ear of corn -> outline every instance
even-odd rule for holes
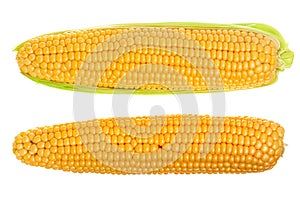
[[[288,49],[287,44],[278,31],[268,25],[258,24],[238,24],[232,25],[193,23],[159,23],[157,24],[127,24],[79,30],[67,31],[40,36],[27,41],[16,48],[18,64],[22,73],[33,81],[61,89],[103,93],[129,93],[133,92],[141,94],[157,94],[203,92],[223,91],[254,88],[271,84],[276,81],[278,72],[292,65],[293,53]]]
[[[75,172],[86,172],[120,174],[162,174],[173,173],[177,174],[202,173],[239,173],[260,172],[271,169],[282,155],[284,150],[283,136],[285,130],[278,124],[269,120],[247,117],[216,117],[189,115],[169,115],[167,116],[100,119],[81,122],[42,127],[23,132],[16,136],[13,145],[13,152],[19,160],[29,165]]]

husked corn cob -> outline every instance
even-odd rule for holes
[[[128,93],[135,89],[137,93],[147,94],[175,92],[179,93],[221,91],[253,88],[271,84],[276,81],[278,72],[292,64],[293,54],[287,47],[286,43],[280,33],[270,26],[259,24],[245,24],[227,25],[192,23],[162,23],[160,24],[129,24],[79,30],[68,31],[40,36],[29,40],[17,47],[17,61],[22,73],[34,81],[47,85],[59,88],[73,90],[76,85],[76,90],[104,93],[115,92]]]
[[[247,117],[218,117],[187,115],[168,115],[166,116],[99,119],[95,120],[42,127],[23,132],[16,136],[13,145],[13,152],[19,160],[29,165],[75,172],[86,172],[120,174],[162,174],[173,173],[177,174],[202,173],[239,173],[260,172],[271,169],[284,152],[284,145],[283,141],[284,129],[277,123],[263,119]]]

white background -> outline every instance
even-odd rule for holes
[[[141,1],[134,0],[116,1],[112,0],[100,1],[83,0],[79,1],[64,1],[60,0],[42,1],[35,1],[31,0],[21,1],[0,1],[0,85],[1,89],[0,108],[1,125],[0,130],[0,199],[112,199],[208,199],[300,199],[299,187],[300,173],[300,161],[299,94],[300,73],[298,54],[300,50],[299,8],[296,0],[266,1],[259,0],[239,1],[228,0],[224,1],[215,1],[211,0],[203,1],[165,1],[161,0]],[[276,27],[283,35],[296,55],[293,66],[280,74],[278,82],[270,86],[256,89],[226,93],[226,115],[232,116],[239,115],[246,115],[265,118],[279,122],[286,130],[285,141],[288,145],[283,156],[272,170],[263,173],[240,175],[153,175],[124,176],[93,174],[75,174],[28,166],[23,164],[17,160],[12,152],[12,144],[15,135],[30,128],[58,123],[74,121],[73,110],[73,93],[59,90],[36,84],[21,75],[15,60],[15,52],[11,51],[18,43],[41,34],[69,29],[84,28],[117,23],[142,22],[163,22],[166,21],[194,21],[220,23],[256,22],[265,23]],[[167,113],[181,113],[180,105],[174,96],[133,96],[129,105],[129,112],[131,116],[140,115],[149,115],[151,108],[156,105],[161,105]],[[97,95],[95,109],[97,117],[104,117],[113,116],[112,110],[111,95]],[[199,94],[197,97],[200,114],[209,114],[212,109],[210,94]]]

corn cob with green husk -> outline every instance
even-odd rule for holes
[[[247,117],[215,117],[191,115],[169,115],[165,116],[97,119],[88,121],[41,127],[23,132],[16,136],[13,145],[13,151],[17,158],[26,164],[67,171],[120,174],[163,174],[172,173],[179,174],[202,173],[241,173],[260,172],[271,169],[284,152],[284,145],[283,141],[284,129],[277,123],[263,119]]]
[[[17,61],[21,71],[24,75],[36,82],[62,89],[104,93],[130,93],[134,91],[141,94],[163,94],[171,92],[181,93],[223,91],[245,89],[259,87],[275,83],[278,73],[291,65],[293,60],[293,53],[288,49],[287,44],[278,31],[268,25],[258,24],[240,24],[230,25],[195,23],[158,23],[156,24],[127,24],[87,29],[66,31],[39,36],[23,43],[16,48],[17,54]]]

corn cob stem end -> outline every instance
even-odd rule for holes
[[[279,52],[279,61],[280,61],[279,63],[278,70],[282,71],[286,68],[292,67],[291,66],[293,62],[294,56],[294,52],[288,49],[283,49],[283,50]]]

